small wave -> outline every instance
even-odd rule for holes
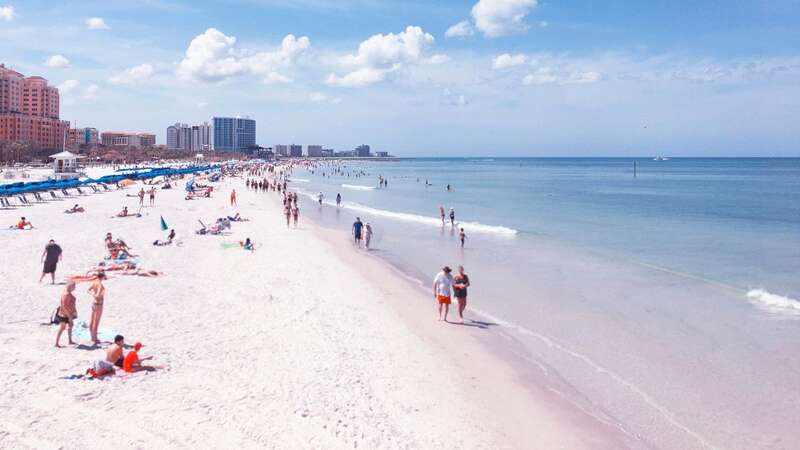
[[[376,188],[372,186],[359,185],[343,184],[340,186],[347,189],[358,190],[366,191],[369,190],[373,190]]]
[[[308,183],[311,181],[307,179],[296,178],[292,178],[288,181],[295,182]]]
[[[747,297],[750,302],[757,307],[771,312],[795,315],[800,315],[800,301],[792,298],[771,293],[762,289],[752,289],[747,292]]]
[[[442,221],[438,218],[406,213],[379,209],[366,206],[357,203],[345,202],[344,207],[352,210],[361,212],[375,216],[391,218],[392,219],[440,227],[442,226]],[[475,222],[458,222],[457,226],[462,227],[467,231],[482,233],[490,233],[511,236],[515,235],[519,232],[514,229],[502,226],[487,225]]]

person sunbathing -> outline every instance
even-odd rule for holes
[[[171,245],[176,235],[175,230],[171,228],[169,235],[168,235],[166,240],[162,241],[163,240],[157,240],[153,242],[153,245],[158,246],[162,246]]]
[[[227,219],[232,222],[241,222],[248,221],[248,219],[241,218],[240,214],[238,213],[237,213],[233,216],[227,216]]]
[[[75,213],[80,213],[85,212],[85,209],[77,204],[76,204],[71,208],[69,209],[64,211],[64,213],[70,214]]]
[[[154,270],[148,270],[136,268],[137,269],[125,270],[119,273],[122,275],[140,276],[145,277],[156,277],[164,274]]]
[[[126,217],[129,215],[127,206],[124,206],[121,212],[117,214],[117,217]]]
[[[20,221],[15,225],[9,227],[9,228],[14,229],[24,230],[26,226],[29,230],[34,228],[31,222],[26,219],[25,217],[21,217]]]

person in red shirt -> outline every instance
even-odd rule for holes
[[[152,356],[145,357],[140,359],[138,353],[142,346],[141,342],[136,342],[133,350],[129,351],[127,355],[125,356],[122,367],[125,372],[135,372],[140,370],[144,370],[151,371],[155,368],[148,366],[142,366],[140,362],[152,359]]]

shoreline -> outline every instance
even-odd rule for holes
[[[583,417],[566,414],[532,397],[515,379],[515,374],[467,334],[437,323],[421,301],[424,297],[381,264],[368,264],[364,273],[359,253],[338,251],[306,218],[298,230],[286,230],[275,193],[254,194],[239,179],[222,181],[211,199],[184,201],[182,190],[159,191],[155,207],[144,208],[142,218],[108,219],[123,204],[132,205],[131,190],[89,195],[2,213],[7,222],[24,213],[38,228],[30,231],[1,233],[0,241],[18,263],[0,269],[6,282],[0,289],[8,311],[0,327],[0,374],[6,381],[0,404],[8,412],[0,437],[0,447],[53,448],[67,436],[79,447],[100,448],[112,440],[123,447],[196,446],[442,448],[618,448],[624,445],[613,432]],[[151,374],[122,375],[99,381],[69,379],[103,356],[105,348],[53,348],[54,326],[40,326],[56,306],[61,287],[37,284],[40,246],[52,237],[64,248],[64,261],[59,265],[57,280],[86,270],[103,255],[102,235],[108,231],[124,238],[140,255],[140,267],[165,272],[157,279],[111,275],[101,330],[123,334],[129,343],[142,340],[145,354],[163,368]],[[235,224],[231,236],[194,236],[197,218],[217,217],[238,210],[251,221]],[[155,247],[150,244],[158,234],[158,218],[162,215],[178,232],[182,246]],[[252,253],[221,247],[227,241],[249,237],[262,247]],[[77,288],[79,320],[89,318],[85,284]],[[83,215],[65,215],[60,211],[76,201],[88,209]],[[237,187],[240,207],[228,207],[226,193]]]

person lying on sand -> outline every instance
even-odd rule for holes
[[[85,212],[85,209],[77,204],[76,204],[71,208],[69,209],[64,211],[64,213],[70,214],[75,213],[81,213]]]
[[[227,216],[227,219],[232,222],[242,222],[249,221],[249,219],[247,219],[241,218],[240,214],[238,213],[237,213],[233,216]]]
[[[125,372],[149,371],[153,371],[156,369],[151,366],[143,366],[140,362],[152,359],[154,356],[150,356],[139,358],[138,353],[143,345],[139,342],[134,343],[134,349],[128,352],[123,361],[122,367]]]
[[[171,245],[176,235],[175,230],[171,228],[169,235],[168,235],[166,240],[157,240],[153,242],[153,245],[158,246],[162,246]]]
[[[124,259],[128,257],[133,256],[130,251],[130,247],[121,239],[113,240],[111,233],[107,233],[105,240],[106,246],[112,259]]]
[[[154,270],[146,270],[137,268],[137,269],[124,270],[119,273],[122,275],[128,275],[148,277],[156,277],[164,274]]]
[[[127,206],[123,206],[123,208],[121,212],[116,215],[118,217],[127,217],[129,213],[128,214],[128,210]]]
[[[29,230],[34,228],[31,222],[26,219],[25,217],[21,217],[20,221],[15,225],[9,227],[9,228],[22,230],[26,228],[27,226]]]

